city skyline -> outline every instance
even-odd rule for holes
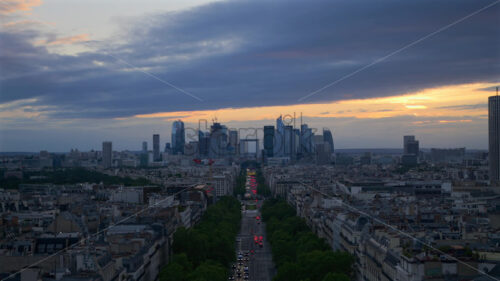
[[[165,145],[173,149],[171,136],[175,135],[173,130],[175,122],[180,122],[184,124],[183,120],[179,119],[172,122],[165,122],[165,130],[152,129],[150,136],[135,136],[134,139],[142,141],[134,143],[127,139],[122,139],[110,136],[105,139],[111,142],[117,147],[116,151],[144,151],[144,148],[152,147],[149,151],[157,151],[155,155],[160,155],[165,148]],[[400,139],[402,135],[398,135],[386,142],[394,145],[370,145],[371,139],[364,140],[369,144],[365,146],[347,145],[342,143],[343,137],[337,134],[335,128],[331,127],[314,128],[308,121],[303,123],[312,130],[314,134],[322,136],[325,131],[334,134],[333,141],[335,144],[335,149],[400,149],[404,152],[404,147],[401,143]],[[234,131],[238,132],[238,138],[243,139],[254,139],[255,132],[257,132],[257,138],[261,144],[261,148],[264,149],[265,127],[276,127],[274,123],[277,119],[270,119],[269,121],[263,120],[260,127],[234,127],[227,124],[239,124],[236,122],[218,122],[230,131]],[[79,147],[76,145],[69,145],[67,150],[53,150],[43,147],[39,149],[29,150],[23,150],[1,151],[0,152],[33,152],[46,151],[58,153],[68,152],[72,149],[77,149],[83,151],[98,151],[103,141],[96,138],[96,145]],[[198,124],[191,123],[184,123],[189,125],[182,129],[185,134],[185,144],[194,141],[199,141],[198,132]],[[459,143],[455,145],[451,143],[447,143],[443,145],[423,144],[422,149],[441,148],[459,148],[464,147],[470,150],[488,150],[488,143],[486,147],[468,147]],[[286,118],[290,118],[285,129],[288,125],[293,128],[293,114],[286,114]],[[201,133],[210,131],[211,123],[207,123],[209,127],[200,129]],[[297,117],[295,129],[300,131],[300,121]],[[416,135],[420,138],[419,134],[405,133],[404,135]],[[143,140],[150,137],[153,136],[152,141]],[[207,121],[206,119],[201,119],[201,123]],[[155,138],[158,139],[155,147]],[[241,132],[246,135],[240,136]],[[337,142],[338,138],[342,141]],[[486,139],[488,135],[486,132]]]
[[[418,135],[424,147],[465,147],[475,149],[487,149],[487,99],[498,85],[499,5],[492,1],[475,1],[399,3],[389,2],[355,4],[347,1],[304,3],[299,1],[268,3],[257,1],[179,1],[146,5],[129,2],[110,12],[98,11],[100,6],[93,3],[83,5],[75,1],[25,1],[9,0],[10,4],[0,7],[2,15],[0,41],[3,52],[1,61],[0,114],[1,122],[0,151],[66,151],[75,146],[84,150],[98,148],[104,139],[113,140],[118,149],[131,149],[153,132],[169,132],[173,120],[182,119],[188,127],[197,127],[196,120],[218,118],[230,127],[260,127],[271,122],[278,113],[303,112],[311,127],[331,129],[335,132],[338,148],[396,147],[400,135]],[[95,16],[93,23],[85,17],[69,17],[68,9],[76,7]],[[303,22],[306,17],[320,20]],[[388,12],[397,16],[386,18]]]
[[[168,0],[0,0],[0,281],[439,281],[500,281],[500,0],[423,0],[417,1],[371,0]]]

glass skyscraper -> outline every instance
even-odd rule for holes
[[[264,126],[264,145],[265,157],[274,157],[274,151],[275,131],[274,126]]]
[[[334,151],[334,145],[333,138],[332,134],[330,130],[325,128],[324,130],[323,128],[323,141],[329,145],[331,153],[335,152]]]
[[[171,140],[172,149],[172,153],[175,155],[180,154],[184,154],[185,138],[185,133],[184,124],[181,120],[173,121]]]

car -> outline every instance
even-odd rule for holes
[[[234,276],[230,276],[229,275],[228,280],[235,280]]]
[[[245,266],[244,271],[247,272],[248,272],[249,268],[248,266]]]
[[[250,278],[248,276],[244,276],[244,280],[248,280]]]

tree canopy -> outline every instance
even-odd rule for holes
[[[295,210],[283,200],[270,199],[266,200],[262,208],[262,216],[266,223],[266,229],[271,245],[274,263],[277,265],[278,272],[273,281],[280,281],[348,281],[353,274],[352,268],[354,261],[353,257],[347,253],[343,252],[333,252],[324,239],[320,239],[313,233],[310,230],[304,221],[295,215]]]
[[[160,276],[160,281],[209,281],[226,280],[228,274],[227,269],[230,263],[235,260],[235,238],[240,228],[241,214],[239,201],[232,197],[223,197],[215,204],[209,207],[198,224],[191,229],[179,228],[174,235],[174,240],[173,247],[174,257],[170,263],[162,269]]]

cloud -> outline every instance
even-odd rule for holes
[[[463,119],[461,120],[439,120],[439,123],[443,124],[452,123],[465,123],[472,122],[472,120],[470,119]]]
[[[6,28],[15,28],[21,26],[31,25],[40,24],[49,25],[53,25],[53,23],[44,22],[36,20],[18,20],[14,21],[10,21],[1,25]]]
[[[71,44],[88,41],[89,39],[89,35],[87,34],[80,34],[78,35],[70,36],[66,37],[56,38],[48,40],[43,40],[37,41],[36,45],[46,45],[50,46],[59,45],[64,45]]]
[[[179,12],[159,13],[142,17],[121,32],[119,41],[108,40],[95,43],[93,51],[87,51],[71,56],[48,51],[47,47],[88,40],[85,34],[60,38],[56,36],[44,40],[45,45],[32,45],[39,38],[46,38],[46,34],[32,30],[15,31],[0,30],[0,104],[22,99],[36,99],[35,105],[56,107],[60,110],[48,113],[53,119],[106,118],[121,118],[144,114],[269,106],[297,105],[299,98],[417,39],[486,5],[489,1],[472,1],[437,2],[428,0],[415,2],[382,1],[377,3],[344,1],[317,1],[313,4],[300,1],[229,1],[219,2]],[[499,17],[500,6],[496,5],[411,48],[312,97],[308,102],[315,104],[339,101],[393,96],[439,86],[483,82],[493,82],[498,79]],[[123,60],[203,99],[202,103],[132,68]],[[414,101],[408,107],[423,105]]]
[[[408,109],[425,109],[428,107],[424,105],[406,105],[404,106]]]
[[[42,0],[3,0],[0,4],[0,14],[8,14],[20,11],[28,11],[32,10],[33,7],[39,6],[42,4]]]
[[[480,88],[479,90],[485,91],[489,91],[496,92],[499,86],[491,86],[493,87]]]
[[[487,104],[485,103],[482,103],[478,104],[465,104],[461,105],[445,106],[438,107],[438,109],[445,109],[462,110],[468,110],[481,109],[485,109],[487,108]]]

